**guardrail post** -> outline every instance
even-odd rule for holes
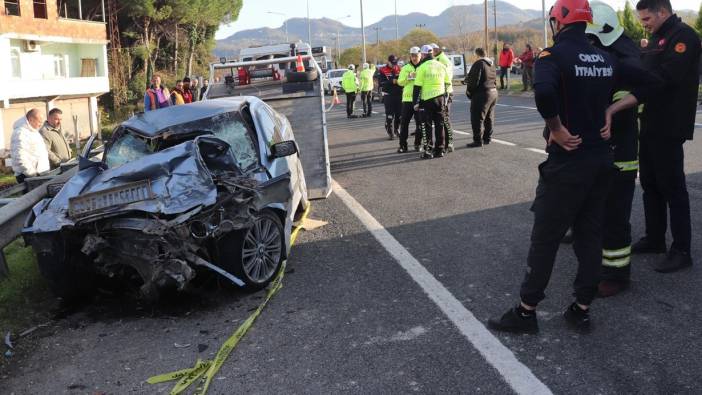
[[[0,251],[0,280],[1,280],[8,277],[9,275],[9,269],[6,263],[4,252],[1,248]]]

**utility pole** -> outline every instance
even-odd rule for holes
[[[111,89],[113,93],[113,102],[116,109],[127,102],[127,93],[124,87],[126,86],[124,72],[121,60],[121,45],[120,34],[118,24],[118,13],[116,4],[116,0],[107,0],[108,16],[108,24],[110,44],[110,65]]]
[[[487,0],[484,0],[484,49],[489,52],[488,41],[488,9]]]
[[[497,19],[496,0],[493,0],[493,4],[494,22],[494,29],[495,39],[494,48],[495,58],[493,59],[497,60],[498,58],[498,44],[499,40],[498,40]]]
[[[365,29],[363,17],[363,0],[359,0],[360,2],[361,19],[362,37],[362,63],[366,63],[367,60],[366,55],[366,48]]]
[[[399,25],[398,21],[397,4],[397,0],[395,0],[395,23],[396,37],[396,41],[399,41]]]
[[[309,0],[307,0],[307,12],[308,32],[308,43],[310,46],[310,52],[311,50],[312,45],[311,36],[311,26],[310,15],[309,4]]]
[[[376,44],[379,48],[380,39],[379,38],[379,33],[382,29],[381,27],[377,26],[373,28],[376,32]]]
[[[547,33],[548,29],[547,24],[548,26],[546,11],[545,0],[542,0],[542,10],[543,24],[543,28],[544,44],[543,48],[547,48],[548,46],[548,35]]]

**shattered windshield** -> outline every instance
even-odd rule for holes
[[[113,168],[118,167],[125,163],[139,159],[154,152],[154,150],[147,140],[137,137],[131,134],[125,133],[113,143],[106,155],[106,162],[109,168]]]

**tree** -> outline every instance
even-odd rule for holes
[[[698,15],[695,21],[694,26],[694,27],[700,36],[702,36],[702,3],[698,12]]]
[[[628,1],[625,3],[625,7],[623,11],[618,12],[620,22],[627,36],[636,42],[645,37],[645,31],[634,12],[634,11],[629,2]]]
[[[159,51],[163,32],[161,23],[170,17],[172,10],[171,6],[162,1],[154,0],[135,0],[128,3],[127,12],[133,22],[133,26],[137,30],[132,32],[139,37],[139,50],[137,54],[143,59],[147,78],[149,80],[155,69],[155,64],[158,59]]]
[[[419,46],[427,44],[434,43],[440,44],[439,39],[434,33],[427,29],[419,28],[414,28],[407,33],[401,40],[403,49],[404,47],[407,50],[413,46]]]

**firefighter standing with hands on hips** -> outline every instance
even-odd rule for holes
[[[605,111],[609,105],[614,87],[615,61],[605,52],[595,48],[588,41],[585,34],[586,24],[592,22],[592,12],[587,0],[557,0],[548,15],[555,45],[542,51],[537,60],[534,91],[537,109],[547,123],[548,159],[538,167],[540,175],[533,204],[534,222],[527,262],[528,267],[520,291],[520,303],[500,317],[489,319],[488,326],[493,330],[523,333],[539,332],[535,308],[545,297],[544,291],[550,279],[560,241],[569,227],[573,226],[575,255],[579,261],[575,283],[575,301],[565,309],[564,316],[568,324],[578,330],[586,331],[590,329],[589,307],[597,292],[602,259],[602,219],[609,186],[614,170],[613,157],[608,141],[610,136],[600,130],[605,123]]]
[[[414,83],[413,94],[414,111],[422,110],[422,119],[425,124],[426,143],[422,157],[428,159],[444,156],[445,142],[444,138],[445,112],[445,95],[450,81],[444,65],[433,59],[431,45],[425,45],[420,49],[424,59],[422,63],[417,69]],[[432,123],[434,135],[432,140]]]
[[[414,150],[419,153],[422,136],[424,135],[422,123],[419,112],[415,112],[413,100],[414,81],[416,76],[416,72],[421,60],[420,47],[412,47],[410,50],[410,61],[402,67],[398,80],[398,84],[403,87],[400,138],[400,146],[397,152],[403,153],[408,151],[408,145],[409,125],[414,116],[416,126],[414,142]]]
[[[651,35],[643,52],[644,67],[662,80],[662,84],[645,92],[640,88],[632,90],[631,94],[612,104],[608,110],[605,131],[615,126],[611,117],[619,111],[637,106],[640,102],[644,104],[641,116],[640,149],[640,176],[643,195],[646,228],[645,237],[632,246],[632,253],[666,253],[667,214],[670,210],[670,224],[673,241],[666,257],[657,263],[654,270],[664,273],[673,272],[692,265],[691,250],[691,226],[689,198],[686,186],[683,144],[688,140],[692,140],[695,124],[699,79],[700,51],[700,40],[695,31],[674,14],[669,0],[640,0],[636,6],[641,22]]]

